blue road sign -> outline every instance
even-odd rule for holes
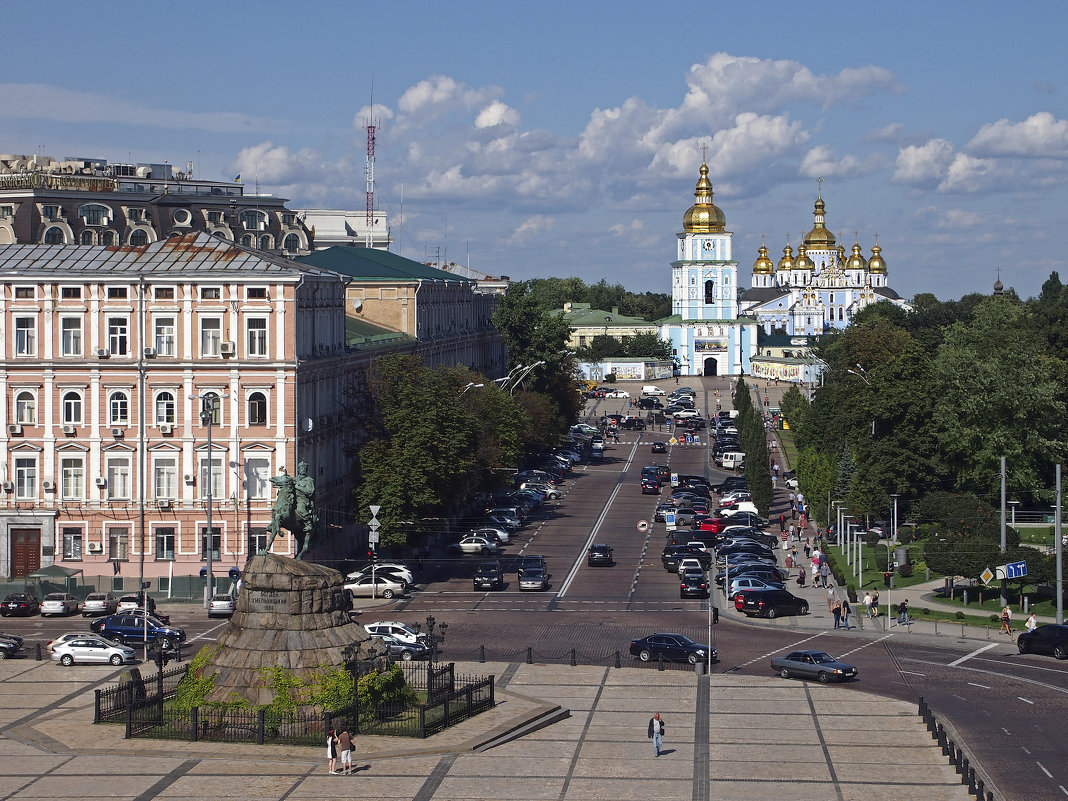
[[[1009,579],[1021,578],[1027,575],[1027,567],[1026,560],[1014,563],[1010,563],[1006,565],[1006,578]]]

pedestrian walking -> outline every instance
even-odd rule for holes
[[[1028,632],[1033,632],[1037,627],[1037,620],[1036,615],[1033,611],[1026,621],[1025,625]]]
[[[899,603],[897,608],[898,612],[898,625],[906,625],[909,623],[908,606],[908,599],[905,599]]]
[[[826,561],[821,561],[819,572],[821,579],[822,586],[829,587],[830,569]],[[833,589],[833,583],[831,583],[829,588]]]
[[[797,578],[797,584],[799,588],[803,589],[806,584],[806,570],[802,567],[799,571]]]
[[[343,728],[338,735],[338,747],[340,751],[341,767],[341,773],[349,776],[352,772],[352,744],[351,737],[347,729]]]
[[[822,586],[826,587],[826,592],[828,609],[833,612],[837,599],[833,583],[828,585],[825,580]]]
[[[779,522],[780,528],[780,533],[784,533],[786,529],[786,519],[784,514],[780,514]]]
[[[876,588],[872,593],[871,603],[869,608],[872,619],[879,617],[879,594]]]
[[[659,713],[657,713],[649,720],[648,731],[648,737],[652,740],[654,749],[654,757],[658,757],[662,746],[662,742],[666,727],[664,722]]]
[[[802,512],[799,517],[799,526],[801,530],[805,529],[807,525],[807,517],[806,513]]]
[[[1011,625],[1012,612],[1010,607],[1007,605],[1001,610],[1001,627],[998,633],[1003,633],[1011,635],[1013,633]]]
[[[790,492],[788,498],[792,508],[795,505],[796,501],[796,496],[794,492]]]
[[[818,584],[819,570],[820,567],[818,561],[813,561],[811,567],[811,573],[812,583],[814,587]]]
[[[831,608],[834,619],[834,629],[839,629],[841,625],[842,611],[842,603],[837,600]]]
[[[794,541],[796,536],[795,526],[791,523],[789,526],[789,541]]]
[[[810,558],[812,554],[810,539],[806,538],[804,546],[804,551],[806,559]]]
[[[327,744],[328,770],[331,775],[338,775],[335,769],[337,757],[337,737],[334,729],[330,729],[327,734]]]
[[[871,618],[871,592],[869,591],[865,593],[862,602],[864,606],[866,614]]]
[[[851,611],[851,607],[849,603],[848,594],[842,601],[840,606],[842,626],[845,630],[850,630],[849,618]]]

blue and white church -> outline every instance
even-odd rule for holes
[[[695,201],[683,216],[683,230],[678,235],[676,259],[672,264],[672,316],[658,321],[661,339],[670,340],[672,353],[682,375],[736,375],[750,372],[750,361],[756,350],[758,325],[755,319],[739,319],[739,302],[738,263],[732,255],[732,233],[727,230],[724,213],[713,202],[714,194],[707,164],[702,163],[694,195]]]

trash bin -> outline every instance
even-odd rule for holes
[[[705,663],[702,661],[697,661],[695,664],[695,673],[697,676],[701,676],[705,674]]]

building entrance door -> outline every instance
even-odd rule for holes
[[[17,578],[25,578],[40,568],[41,536],[41,529],[20,528],[11,530],[12,577]]]
[[[704,360],[704,367],[703,374],[706,376],[716,376],[718,373],[718,363],[717,359],[713,357],[709,357]]]

